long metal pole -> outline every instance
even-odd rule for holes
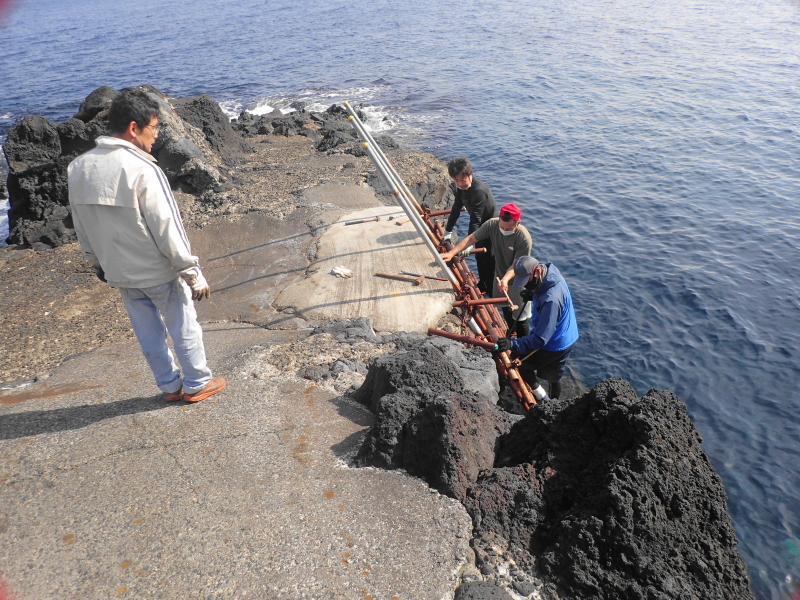
[[[410,206],[392,183],[392,179],[386,171],[381,161],[377,160],[374,150],[370,144],[365,142],[364,147],[370,157],[373,161],[386,182],[392,190],[392,192],[400,202],[403,209],[409,217],[416,230],[420,235],[439,266],[445,273],[451,284],[456,288],[460,287],[458,280],[442,258],[433,242],[430,238],[430,232],[421,220],[418,213]]]
[[[422,237],[440,267],[444,271],[455,291],[461,289],[461,285],[457,278],[441,257],[436,248],[438,241],[430,230],[420,217],[422,210],[418,203],[399,175],[385,156],[381,148],[374,140],[348,102],[343,102],[344,106],[350,115],[349,119],[358,134],[364,141],[362,145],[389,187],[392,193],[398,200],[417,231]],[[473,317],[466,323],[475,335],[482,335],[483,333]]]
[[[388,178],[387,183],[395,195],[399,195],[403,197],[409,205],[415,209],[414,212],[418,217],[423,211],[400,177],[386,157],[379,145],[373,141],[370,134],[356,116],[351,115],[349,119],[359,135],[365,141],[363,147],[371,147],[373,152],[370,156],[375,164],[382,167],[382,171]],[[438,241],[433,235],[427,226],[423,227],[434,243],[438,243]],[[410,214],[408,218],[412,218]]]
[[[388,160],[380,147],[375,141],[371,134],[362,123],[354,109],[350,105],[346,100],[343,104],[350,115],[350,120],[355,126],[357,131],[364,141],[370,143],[375,149],[377,155],[381,158],[390,174],[395,178],[399,189],[405,194],[409,203],[417,209],[419,213],[423,212],[421,207],[405,184],[402,179]]]

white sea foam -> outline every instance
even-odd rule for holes
[[[257,115],[266,115],[278,108],[283,115],[296,111],[291,105],[297,102],[304,102],[306,110],[313,112],[325,112],[331,105],[349,101],[360,108],[366,116],[365,123],[367,129],[374,134],[389,132],[402,139],[418,139],[422,136],[426,119],[421,114],[411,118],[404,107],[380,104],[380,96],[388,96],[392,86],[382,83],[369,86],[359,86],[350,88],[329,90],[305,89],[290,93],[257,97],[253,99],[230,99],[219,103],[222,110],[231,119],[238,118],[242,111]],[[368,105],[363,104],[374,101],[377,103]]]
[[[239,100],[226,100],[218,103],[221,109],[226,116],[230,119],[238,118],[243,108],[243,103]]]
[[[9,234],[8,210],[10,209],[10,204],[7,198],[3,200],[0,200],[0,247],[7,246],[5,241]]]

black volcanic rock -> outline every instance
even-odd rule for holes
[[[487,353],[438,338],[431,338],[413,347],[372,359],[365,382],[354,396],[377,415],[356,458],[357,464],[404,469],[443,493],[459,499],[473,518],[475,559],[483,574],[497,572],[494,556],[498,547],[529,577],[543,579],[547,588],[563,600],[753,598],[728,511],[724,485],[700,446],[701,441],[681,401],[671,392],[651,390],[640,399],[627,381],[607,379],[579,397],[536,405],[521,418],[496,407],[496,389],[480,388],[478,363],[470,372],[470,361],[484,357],[490,370],[495,368]]]
[[[235,159],[237,155],[251,150],[251,146],[232,128],[229,118],[224,114],[219,105],[211,96],[205,94],[189,98],[171,100],[171,104],[179,116],[187,122],[201,129],[212,148],[225,160]]]
[[[74,118],[58,124],[56,127],[60,140],[62,156],[67,157],[71,160],[77,156],[95,147],[94,139],[98,136],[92,136],[92,132],[82,120]]]
[[[114,98],[118,92],[107,86],[102,86],[89,94],[85,100],[83,101],[74,117],[86,123],[94,119],[97,114],[109,108]]]
[[[335,129],[325,129],[321,138],[315,146],[318,151],[325,152],[332,150],[346,144],[351,144],[357,140],[357,134],[353,131],[347,131]]]
[[[163,144],[158,153],[158,165],[169,175],[176,175],[180,171],[184,164],[193,159],[203,160],[204,157],[201,149],[188,138],[169,138]]]
[[[49,247],[55,247],[76,240],[68,207],[68,199],[66,175],[66,163],[59,161],[59,163],[32,168],[22,172],[13,172],[9,174],[7,184],[11,205],[8,215],[10,228],[8,243],[28,245],[44,244]]]
[[[60,157],[62,149],[59,132],[53,123],[41,116],[28,116],[9,132],[4,148],[10,169],[7,181],[7,188],[11,206],[8,214],[10,231],[7,243],[55,247],[76,239],[69,213],[66,178],[66,165],[70,160]]]
[[[403,468],[411,474],[421,477],[440,492],[459,499],[465,496],[467,487],[476,479],[479,473],[493,465],[496,438],[516,419],[496,407],[497,389],[495,366],[490,356],[482,350],[475,353],[454,342],[440,338],[432,338],[407,351],[381,356],[371,361],[365,382],[355,395],[356,400],[368,405],[376,415],[375,423],[369,432],[357,457],[359,464],[389,468]]]
[[[652,599],[683,598],[753,598],[728,512],[724,485],[699,445],[701,441],[681,401],[671,392],[652,390],[639,400],[631,386],[623,380],[606,380],[579,398],[536,405],[500,439],[496,467],[484,472],[469,491],[465,505],[472,516],[477,533],[494,532],[530,553],[537,561],[541,575],[557,584],[560,597],[586,600],[611,598]]]
[[[455,592],[454,596],[454,600],[511,600],[512,597],[504,590],[493,582],[483,581],[475,581],[462,584]]]
[[[55,125],[44,117],[37,115],[25,116],[20,123],[9,131],[4,147],[7,161],[12,172],[21,172],[46,165],[54,164],[61,154],[61,144],[58,132]]]

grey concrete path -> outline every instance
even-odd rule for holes
[[[201,321],[235,320],[282,329],[298,329],[331,318],[371,317],[377,331],[426,331],[451,310],[454,297],[450,283],[426,279],[420,287],[409,283],[376,277],[375,272],[398,274],[405,271],[434,276],[441,275],[433,257],[411,224],[396,225],[406,217],[400,208],[381,204],[370,188],[330,181],[306,190],[295,212],[283,221],[256,211],[231,221],[220,220],[202,229],[189,231],[193,250],[201,258],[201,265],[212,289],[211,299],[197,306]],[[347,267],[355,275],[351,278],[340,278],[330,271],[337,266]],[[381,221],[345,226],[345,221],[380,216]]]
[[[376,331],[425,332],[451,310],[454,299],[451,283],[427,279],[420,285],[379,277],[375,273],[399,275],[404,271],[431,276],[441,276],[441,272],[425,243],[406,217],[401,208],[382,206],[349,213],[328,228],[319,239],[316,259],[309,269],[309,276],[283,290],[276,299],[277,308],[291,307],[306,319],[321,320],[332,318],[372,317]],[[344,267],[353,273],[351,278],[339,278],[331,271],[336,267]],[[375,217],[381,220],[351,225],[344,223]]]
[[[247,367],[248,348],[286,342],[301,334],[266,330],[242,324],[212,324],[204,329],[210,364],[229,384],[226,391],[199,404],[165,403],[159,396],[136,343],[97,350],[64,362],[50,378],[0,399],[0,568],[20,600],[125,598],[392,599],[437,600],[451,596],[457,572],[469,555],[470,520],[459,504],[432,491],[423,483],[400,473],[347,467],[344,458],[355,450],[372,417],[363,407],[294,377],[254,378]]]

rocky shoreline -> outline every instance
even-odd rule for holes
[[[312,381],[320,388],[366,406],[375,416],[351,465],[403,470],[464,505],[473,521],[472,558],[459,572],[456,599],[503,598],[591,599],[752,598],[746,571],[727,510],[725,491],[680,400],[668,391],[651,390],[640,399],[625,380],[606,380],[588,390],[570,386],[564,400],[537,406],[523,415],[500,382],[488,353],[447,340],[403,333],[381,335],[364,319],[295,324],[301,330],[293,341],[248,349],[242,357],[249,378],[270,380],[288,375]],[[48,377],[49,371],[72,356],[134,338],[117,293],[97,280],[82,257],[71,226],[64,177],[66,164],[104,131],[104,115],[115,90],[100,88],[89,96],[72,119],[56,125],[40,117],[27,117],[10,134],[5,147],[10,169],[8,184],[11,200],[9,247],[0,250],[0,329],[4,342],[0,350],[0,379],[6,392]],[[387,204],[391,202],[340,109],[308,114],[301,105],[291,114],[245,115],[230,123],[210,96],[174,100],[147,86],[162,104],[164,131],[154,152],[174,187],[187,228],[197,235],[221,222],[235,223],[254,212],[287,224],[302,207],[316,208],[306,197],[307,189],[333,181],[374,188]],[[432,154],[402,150],[390,137],[377,140],[419,200],[436,208],[448,207],[451,197],[444,167]],[[266,315],[257,326],[282,328],[287,315]]]
[[[4,148],[9,164],[8,188],[11,193],[9,246],[0,249],[0,331],[5,342],[0,348],[0,385],[12,386],[47,377],[47,373],[69,356],[108,344],[134,338],[117,292],[97,280],[81,255],[70,220],[66,190],[66,165],[78,153],[92,146],[94,137],[105,132],[104,115],[115,90],[103,87],[89,95],[73,118],[56,125],[38,116],[26,117],[10,134]],[[308,189],[333,180],[377,189],[378,197],[391,205],[391,197],[384,189],[368,158],[362,152],[342,109],[320,114],[304,112],[267,115],[256,120],[257,128],[247,122],[232,125],[209,95],[183,100],[170,99],[176,113],[163,94],[148,87],[166,106],[162,112],[167,124],[153,152],[174,184],[174,191],[189,235],[217,222],[236,222],[252,212],[282,221],[309,202],[303,196]],[[445,169],[433,154],[404,150],[386,136],[380,139],[396,169],[422,200],[438,207],[447,206],[449,190]],[[269,322],[259,321],[258,326],[269,326]],[[237,126],[246,137],[233,130]]]

